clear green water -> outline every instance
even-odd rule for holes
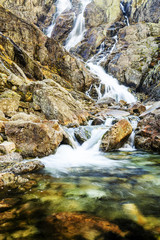
[[[118,160],[119,164],[109,168],[101,166],[101,167],[90,166],[82,167],[71,167],[68,172],[60,174],[58,178],[53,176],[54,175],[45,171],[38,174],[27,175],[31,180],[24,188],[1,191],[0,198],[1,196],[0,213],[0,239],[52,239],[59,240],[78,239],[97,240],[106,239],[110,240],[119,239],[133,239],[135,240],[160,239],[160,155],[156,154],[150,154],[136,151],[130,152],[120,152],[105,153],[106,159],[112,159],[113,163]],[[73,233],[69,229],[69,235],[65,235],[55,227],[56,222],[52,221],[52,225],[48,223],[47,217],[55,213],[61,213],[63,212],[70,212],[87,216],[91,219],[97,217],[103,221],[107,221],[118,226],[123,231],[130,232],[124,237],[113,234],[108,235],[101,229],[95,226],[95,231],[89,229],[81,231],[76,224],[72,229]],[[74,235],[74,231],[80,231],[79,235]],[[83,233],[88,230],[88,233]]]

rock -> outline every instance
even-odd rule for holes
[[[160,64],[156,64],[158,65],[155,65],[153,69],[151,69],[144,80],[143,85],[145,92],[149,97],[149,100],[159,101],[160,99],[160,86],[159,82],[160,76]]]
[[[158,101],[153,103],[152,103],[150,107],[144,112],[140,115],[141,118],[149,113],[155,112],[153,111],[160,108],[160,101]]]
[[[9,167],[2,171],[5,172],[11,172],[15,174],[22,174],[35,172],[40,170],[44,168],[44,164],[43,164],[39,161],[37,160],[33,160],[35,161],[31,161],[23,162],[25,161],[18,163],[14,164],[13,166]]]
[[[0,173],[0,188],[8,186],[6,187],[12,187],[16,186],[20,184],[24,184],[24,183],[28,182],[28,179],[23,178],[20,176],[18,176],[12,173],[7,172],[5,173]]]
[[[102,105],[100,104],[105,104],[109,106],[111,106],[115,104],[116,103],[115,99],[114,99],[110,97],[105,97],[107,98],[102,98],[96,102],[98,103],[96,104]]]
[[[45,115],[47,119],[56,119],[58,120],[60,124],[65,125],[72,123],[77,125],[81,124],[86,121],[87,116],[88,118],[88,113],[84,110],[83,109],[83,105],[81,105],[79,101],[76,101],[68,91],[59,85],[59,84],[52,80],[45,80],[47,81],[33,83],[27,86],[25,90],[26,91],[32,92],[33,96],[33,103],[39,106]]]
[[[91,137],[91,133],[85,128],[80,127],[79,129],[78,127],[78,129],[74,131],[74,135],[77,140],[80,144],[82,144],[86,141]]]
[[[11,121],[5,124],[5,133],[8,139],[9,140],[14,142],[16,146],[16,150],[20,152],[23,157],[38,157],[36,156],[42,157],[50,154],[54,152],[62,141],[63,139],[63,131],[58,124],[57,121],[42,121],[41,123],[37,123],[18,120],[19,121]]]
[[[6,161],[9,162],[15,162],[13,163],[18,162],[19,162],[23,160],[22,156],[18,153],[16,152],[11,152],[13,153],[9,153],[5,155],[1,156],[0,157],[0,161],[3,162],[3,161],[6,162]]]
[[[57,40],[58,41],[60,41],[63,45],[63,43],[67,38],[67,37],[71,31],[73,27],[74,19],[75,16],[73,12],[65,12],[61,14],[56,20],[55,25],[52,31],[51,37]]]
[[[5,115],[9,116],[18,109],[19,105],[19,103],[21,96],[16,93],[16,92],[9,90],[8,90],[4,92],[0,95],[0,109]]]
[[[14,5],[10,0],[2,1],[4,0],[0,0],[0,4],[2,4],[5,8],[9,9],[15,14],[21,18],[24,19],[30,23],[32,23],[36,24],[42,29],[46,26],[50,24],[52,20],[52,16],[55,12],[55,8],[56,8],[55,4],[55,0],[49,0],[45,1],[41,0],[40,1],[32,0],[21,1],[17,0],[14,1]]]
[[[121,147],[122,147],[124,143],[125,143],[132,132],[132,127],[130,123],[125,119],[123,119],[121,120],[111,127],[111,129],[104,134],[102,138],[100,146],[100,150],[104,151],[105,152],[120,148]]]
[[[160,18],[160,11],[159,13],[160,6],[160,2],[156,0],[149,0],[147,1],[142,1],[141,5],[140,6],[136,8],[136,10],[133,15],[133,21],[136,22],[151,22],[158,23]]]
[[[19,120],[26,121],[36,122],[40,122],[41,118],[33,114],[29,114],[25,113],[21,112],[23,113],[18,113],[11,117],[11,121],[15,121]]]
[[[105,121],[103,119],[96,117],[98,118],[96,118],[93,120],[91,125],[100,125],[104,124]]]
[[[0,122],[2,121],[6,121],[7,119],[5,117],[4,113],[0,110]],[[0,126],[1,126],[1,123],[0,123]],[[0,128],[1,129],[1,127]],[[1,130],[0,130],[1,131]]]
[[[0,171],[4,171],[3,170],[10,167],[14,165],[15,163],[20,162],[23,160],[21,155],[18,153],[14,152],[12,153],[0,156]]]
[[[4,133],[5,131],[5,122],[1,121],[0,122],[0,133]]]
[[[47,232],[48,237],[53,239],[58,236],[62,237],[57,239],[111,239],[106,236],[112,236],[113,239],[118,239],[122,240],[123,238],[127,233],[128,232],[123,232],[117,225],[109,222],[97,217],[90,216],[83,214],[72,213],[66,212],[62,212],[60,213],[56,213],[49,216],[46,219],[44,226],[45,233]],[[53,232],[53,228],[54,226],[54,230]]]
[[[135,138],[135,147],[138,149],[149,151],[160,152],[160,109],[156,109],[149,113],[142,116],[141,115],[142,119],[139,122],[137,126]]]
[[[0,154],[8,154],[15,151],[16,149],[14,142],[12,142],[4,141],[4,142],[0,144]]]
[[[8,70],[9,67],[9,72],[11,75],[11,71],[15,66],[14,62],[18,68],[14,69],[13,73],[20,68],[22,74],[18,73],[23,77],[28,77],[32,79],[42,80],[43,78],[57,74],[62,78],[65,83],[76,90],[85,91],[89,88],[91,83],[95,80],[90,73],[85,67],[83,63],[76,59],[67,52],[56,40],[47,38],[35,25],[30,24],[26,21],[22,20],[10,12],[5,10],[1,5],[0,8],[0,27],[2,34],[0,34],[1,39],[0,43],[5,49],[9,45],[10,49],[7,53],[10,59],[6,57],[5,59],[7,63],[5,65]],[[4,52],[5,56],[6,54],[5,50]],[[12,24],[9,23],[12,21]]]
[[[120,118],[129,116],[131,114],[126,111],[113,109],[109,109],[105,111],[106,115],[108,116],[112,116],[116,118]]]
[[[144,87],[143,83],[146,76],[150,70],[150,65],[158,51],[158,43],[157,38],[160,32],[160,25],[153,23],[139,23],[134,25],[128,26],[120,30],[118,36],[119,39],[115,49],[109,57],[106,62],[106,67],[108,68],[108,72],[115,77],[121,82],[126,85],[138,90],[143,89],[144,92]],[[148,43],[151,46],[148,49]]]
[[[129,110],[130,114],[133,115],[139,115],[143,113],[144,111],[145,113],[146,108],[143,104],[139,103],[135,103],[137,104],[131,104],[131,105],[128,110]]]

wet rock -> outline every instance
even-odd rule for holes
[[[109,109],[105,111],[105,112],[107,116],[111,116],[116,118],[120,118],[129,116],[131,114],[126,111],[114,109]]]
[[[132,127],[130,123],[125,119],[123,119],[121,120],[111,127],[111,129],[104,134],[102,138],[100,146],[100,150],[104,151],[105,152],[120,148],[121,147],[122,147],[124,143],[125,143],[132,132]]]
[[[56,19],[56,21],[55,25],[52,31],[51,37],[57,40],[58,41],[60,41],[63,45],[63,43],[67,38],[67,37],[71,31],[73,27],[74,19],[75,16],[73,12],[66,12],[62,14]]]
[[[101,118],[97,118],[99,117],[95,118],[92,122],[92,125],[100,125],[104,124],[104,120]]]
[[[106,236],[108,240],[109,239],[107,234],[111,234],[111,236],[120,239],[122,239],[127,233],[120,230],[118,226],[114,224],[107,221],[103,220],[100,218],[92,217],[84,214],[80,214],[65,212],[61,212],[63,213],[54,214],[46,218],[46,224],[43,225],[49,230],[47,232],[48,236],[52,237],[56,236],[60,236],[64,239],[96,239],[100,238],[105,239]],[[54,228],[54,233],[53,230],[53,226]]]
[[[20,176],[18,176],[12,173],[6,172],[4,173],[0,173],[0,185],[1,189],[3,187],[12,187],[17,185],[26,183],[28,180],[24,178],[23,178]]]
[[[133,104],[128,108],[130,109],[128,109],[131,115],[139,115],[146,111],[146,108],[143,104],[139,103],[135,103],[137,104]]]
[[[97,101],[97,104],[102,105],[100,104],[105,104],[109,106],[111,106],[115,104],[116,102],[114,101],[116,100],[110,97],[106,97],[108,98],[103,98]]]
[[[0,152],[1,156],[3,154],[8,154],[15,151],[16,149],[14,142],[12,142],[4,141],[4,142],[0,144]]]
[[[75,130],[74,135],[79,143],[82,144],[86,141],[91,137],[91,133],[85,128],[80,127],[78,130]]]
[[[139,122],[136,130],[135,141],[135,145],[137,149],[143,149],[141,150],[151,151],[160,152],[160,109],[156,109],[147,114],[142,115],[141,118],[142,118]]]
[[[43,164],[39,161],[37,160],[33,160],[35,161],[31,161],[23,162],[25,161],[18,163],[15,164],[11,167],[9,167],[2,171],[5,172],[11,172],[15,174],[22,174],[35,172],[40,170],[44,168],[44,164]]]
[[[58,124],[57,121],[43,121],[40,123],[27,122],[19,120],[20,121],[11,121],[5,124],[5,132],[8,139],[8,140],[12,140],[15,144],[16,146],[16,150],[20,152],[24,157],[34,157],[38,156],[40,157],[48,155],[54,152],[61,142],[62,142],[63,138],[63,131]]]
[[[26,21],[22,20],[15,15],[10,12],[5,10],[1,5],[0,8],[0,28],[2,33],[0,36],[0,40],[1,39],[0,44],[5,48],[9,45],[11,50],[7,52],[7,56],[9,53],[9,59],[5,57],[5,65],[9,72],[10,73],[14,73],[19,72],[19,75],[25,78],[26,76],[30,79],[36,79],[41,80],[46,77],[51,77],[56,74],[60,76],[63,80],[67,85],[81,91],[86,91],[89,87],[91,83],[95,80],[88,71],[85,67],[83,63],[76,59],[72,56],[54,39],[47,38],[35,25],[30,24]],[[6,55],[5,49],[4,48],[4,54]],[[12,21],[12,24],[9,23]],[[11,70],[14,68],[14,71]]]

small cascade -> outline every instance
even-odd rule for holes
[[[67,51],[68,51],[77,44],[81,41],[82,41],[84,35],[85,29],[85,22],[84,13],[86,6],[92,1],[90,0],[81,0],[81,11],[79,15],[77,16],[73,30],[71,32],[66,40],[66,44],[65,47]]]
[[[129,26],[130,25],[129,22],[129,18],[131,14],[132,8],[132,0],[130,2],[126,1],[128,2],[124,2],[124,0],[122,0],[120,3],[120,8],[124,16],[126,21],[126,25]]]
[[[72,4],[71,4],[70,0],[57,0],[56,5],[56,12],[53,17],[51,25],[47,28],[47,33],[45,34],[49,37],[51,37],[51,34],[54,27],[56,18],[63,12],[67,10],[70,10],[72,8]]]
[[[69,174],[76,169],[76,172],[77,171],[83,167],[92,167],[92,168],[96,167],[101,167],[101,168],[105,167],[108,169],[109,167],[113,168],[113,167],[118,165],[119,161],[113,161],[107,158],[104,154],[99,151],[100,140],[109,127],[105,126],[95,126],[97,127],[92,127],[91,132],[91,138],[89,139],[81,145],[78,144],[75,139],[75,144],[76,148],[74,150],[71,146],[67,145],[61,145],[58,149],[56,153],[56,154],[45,157],[41,160],[45,165],[47,171],[51,172],[54,176],[58,177],[64,174],[68,175]],[[74,139],[73,134],[73,130],[68,134],[72,134],[71,138]]]

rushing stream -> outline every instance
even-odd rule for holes
[[[76,140],[74,134],[75,129],[71,129],[67,130],[71,138],[74,147],[67,145],[61,145],[55,154],[41,159],[45,166],[45,170],[37,174],[27,175],[30,181],[26,187],[18,190],[11,190],[1,193],[1,204],[6,201],[2,216],[0,220],[0,239],[8,240],[13,239],[39,240],[43,239],[66,240],[113,240],[117,239],[136,240],[160,240],[160,167],[159,163],[160,155],[137,151],[134,146],[134,131],[127,144],[120,149],[116,151],[105,153],[99,152],[99,147],[101,136],[109,129],[114,119],[108,116],[104,125],[98,126],[92,126],[89,124],[83,127],[90,133],[91,137],[81,145]],[[97,88],[99,99],[109,96],[116,99],[118,101],[122,99],[128,102],[136,101],[132,94],[128,92],[127,88],[119,84],[116,79],[108,75],[100,65],[103,58],[103,44],[98,54],[93,57],[86,64],[90,71],[96,75],[105,86],[105,92],[103,96]],[[85,29],[84,19],[83,15],[85,8],[91,1],[81,0],[81,11],[75,20],[75,24],[72,31],[68,37],[65,48],[68,50],[82,40]],[[57,12],[48,31],[48,35],[50,35],[56,18],[66,9],[71,9],[72,5],[69,0],[63,1],[57,0]],[[109,221],[110,227],[107,233],[104,229],[105,221]],[[134,118],[131,122],[135,129],[137,120]],[[117,225],[124,234],[115,231]],[[64,213],[56,219],[54,214],[61,214]],[[116,46],[116,35],[115,38],[115,44],[111,50]],[[122,11],[124,11],[124,6],[122,5]],[[73,215],[68,215],[68,213],[73,213]],[[88,216],[87,221],[85,216]]]

